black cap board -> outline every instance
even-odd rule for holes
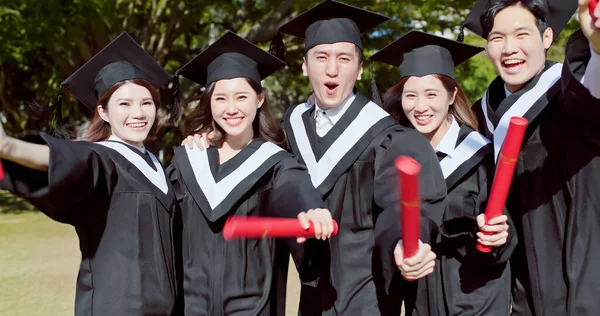
[[[171,79],[171,75],[160,66],[128,33],[123,32],[80,68],[60,84],[70,93],[88,108],[95,112],[98,99],[111,87],[116,83],[126,80],[139,79],[144,79],[151,83],[156,89],[160,88]]]
[[[240,37],[231,31],[227,31],[224,35],[178,70],[175,74],[183,76],[195,82],[205,86],[222,79],[229,79],[241,77],[248,78],[260,83],[261,80],[267,77],[285,65],[285,63],[252,43]]]
[[[432,74],[444,74],[454,79],[454,67],[483,51],[483,48],[466,44],[427,33],[421,31],[413,30],[398,39],[385,47],[370,57],[370,59],[399,67],[401,77],[414,76],[420,77]]]
[[[341,42],[349,42],[354,44],[361,48],[363,47],[360,34],[388,20],[388,16],[366,10],[337,1],[330,0],[326,0],[301,14],[279,28],[279,32],[292,35],[301,38],[305,38],[304,52],[320,44],[331,44]]]

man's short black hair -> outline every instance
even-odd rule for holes
[[[487,39],[493,27],[495,18],[499,12],[506,8],[513,6],[520,5],[534,15],[536,25],[542,37],[544,32],[549,26],[549,22],[548,18],[549,14],[545,5],[541,0],[499,0],[491,4],[481,17],[481,23],[483,31],[483,37]]]

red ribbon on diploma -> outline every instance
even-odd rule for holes
[[[506,137],[504,141],[496,167],[496,171],[493,182],[485,213],[486,225],[494,218],[502,215],[512,180],[528,122],[525,118],[517,117],[511,117]],[[482,245],[478,243],[476,248],[483,252],[491,252],[491,247]]]
[[[299,219],[289,218],[279,218],[251,216],[231,216],[226,222],[224,226],[223,232],[225,240],[230,240],[233,238],[245,238],[250,239],[270,237],[276,238],[309,237],[314,237],[315,233],[312,224],[308,229],[304,229],[301,225]],[[333,224],[334,228],[332,236],[338,235],[338,224],[334,219]]]
[[[4,173],[1,162],[0,165],[0,179],[1,181],[4,177]]]
[[[407,156],[400,156],[395,161],[395,165],[398,171],[398,177],[400,189],[402,238],[403,254],[403,258],[409,258],[413,256],[417,253],[419,248],[420,226],[420,210],[419,187],[419,183],[418,179],[421,168],[420,164],[413,159]]]
[[[595,16],[594,13],[595,10],[599,0],[590,0],[589,4],[588,5],[589,13],[591,17],[594,22],[599,18]]]

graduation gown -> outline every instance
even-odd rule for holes
[[[323,138],[317,137],[314,116],[314,106],[303,104],[290,108],[285,115],[283,123],[290,148],[307,166],[313,185],[317,188],[330,211],[339,224],[339,234],[329,240],[329,249],[317,288],[303,285],[300,303],[300,315],[399,315],[402,299],[388,294],[401,277],[393,257],[393,251],[400,237],[398,179],[394,161],[398,156],[407,155],[417,160],[422,166],[420,177],[422,212],[422,241],[429,242],[429,236],[435,233],[443,213],[443,199],[446,194],[446,188],[436,156],[426,139],[418,132],[401,126],[382,109],[363,95],[358,94],[340,119]]]
[[[306,169],[293,156],[274,144],[256,139],[224,164],[219,164],[218,148],[211,147],[204,151],[182,147],[175,148],[175,155],[168,172],[182,210],[183,226],[182,235],[185,315],[285,315],[285,296],[287,272],[290,250],[302,278],[309,281],[317,281],[307,276],[310,264],[310,257],[305,255],[305,248],[317,244],[311,251],[318,253],[319,241],[309,239],[306,244],[298,244],[295,239],[276,240],[272,238],[254,239],[234,239],[226,242],[223,236],[223,225],[229,216],[263,216],[296,218],[298,213],[323,206],[320,197],[312,186]]]
[[[597,226],[600,221],[600,196],[597,192],[600,185],[600,159],[598,154],[600,147],[600,133],[598,121],[600,117],[600,101],[592,97],[587,89],[580,82],[590,56],[589,45],[583,34],[579,30],[570,37],[566,47],[566,59],[564,65],[547,62],[545,70],[520,90],[505,98],[502,78],[494,79],[484,97],[473,106],[483,132],[500,148],[506,128],[504,123],[513,115],[523,116],[530,121],[519,158],[507,205],[518,230],[520,243],[511,261],[515,281],[513,311],[517,315],[595,315],[600,308],[600,301],[596,297],[600,284],[600,272],[596,269],[600,264],[600,231]]]
[[[455,130],[447,132],[437,149],[447,142],[451,145],[449,152],[437,152],[442,157],[440,162],[448,190],[446,201],[446,210],[444,214],[439,237],[432,247],[437,256],[434,272],[425,278],[419,280],[414,315],[492,315],[505,316],[510,313],[510,271],[508,260],[518,242],[511,222],[506,245],[494,249],[489,253],[483,253],[476,249],[478,227],[476,217],[485,211],[489,192],[492,183],[495,164],[492,153],[493,149],[490,141],[466,125],[459,126],[457,122],[452,125]]]
[[[77,282],[74,314],[78,316],[119,315],[171,315],[175,304],[176,288],[172,225],[176,206],[175,197],[158,160],[150,153],[148,157],[135,148],[116,141],[107,141],[98,143],[78,142],[57,139],[42,133],[30,141],[47,144],[50,149],[50,160],[48,172],[42,172],[26,168],[8,161],[2,161],[5,171],[5,177],[0,187],[26,199],[41,211],[56,221],[73,225],[79,238],[82,257]]]

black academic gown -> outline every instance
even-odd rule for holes
[[[401,126],[382,109],[359,93],[354,101],[340,119],[323,138],[317,136],[314,118],[314,106],[303,104],[289,108],[283,122],[287,139],[293,153],[300,157],[307,166],[313,183],[340,226],[338,236],[331,239],[318,287],[302,286],[300,313],[304,315],[399,315],[402,298],[388,295],[401,278],[393,257],[393,251],[400,238],[398,176],[393,162],[398,156],[407,155],[417,160],[422,166],[420,180],[422,211],[421,230],[423,242],[429,242],[430,235],[435,234],[443,213],[443,200],[446,194],[446,188],[436,156],[426,139],[418,132]]]
[[[446,200],[446,210],[444,214],[439,237],[433,247],[437,257],[434,272],[426,278],[419,280],[418,293],[416,298],[414,315],[458,316],[490,315],[507,316],[510,312],[510,269],[508,261],[518,241],[511,222],[506,245],[494,249],[489,253],[483,253],[476,249],[478,227],[476,217],[485,211],[489,191],[491,187],[495,167],[492,144],[480,134],[466,125],[462,125],[457,138],[453,139],[455,145],[454,150],[450,152],[440,161],[448,189]]]
[[[78,142],[57,139],[42,133],[41,136],[26,140],[47,144],[50,149],[50,160],[48,172],[35,171],[8,161],[2,161],[6,176],[0,184],[0,188],[8,190],[28,200],[41,211],[56,221],[73,225],[79,238],[82,259],[77,280],[75,307],[75,316],[120,315],[172,315],[175,303],[176,288],[172,225],[176,206],[175,196],[156,157],[144,157],[138,149],[118,142],[110,141],[99,143]]]
[[[499,77],[490,85],[485,103],[479,101],[473,106],[483,131],[491,139],[495,138],[488,125],[496,126],[501,117],[518,102],[524,101],[517,106],[528,110],[523,116],[530,121],[519,158],[507,205],[518,230],[520,242],[511,260],[512,269],[515,279],[513,313],[517,315],[596,315],[600,309],[597,293],[600,288],[600,229],[600,195],[597,191],[600,186],[600,133],[598,121],[600,117],[600,100],[593,98],[580,81],[590,56],[589,45],[583,34],[578,30],[570,38],[566,47],[566,60],[563,66],[557,65],[561,77],[549,82],[550,88],[540,88],[550,76],[553,63],[547,61],[545,70],[520,90],[506,98],[502,81]],[[528,98],[527,93],[533,94],[538,93],[539,97]],[[489,116],[486,120],[484,108]]]
[[[245,315],[285,315],[285,296],[287,272],[290,250],[301,277],[308,282],[317,280],[309,276],[310,257],[305,254],[305,245],[317,254],[320,241],[310,240],[304,245],[298,244],[295,239],[276,240],[272,238],[256,239],[234,239],[226,242],[223,235],[223,225],[229,216],[259,216],[296,218],[298,213],[323,206],[320,197],[311,184],[306,168],[291,155],[274,144],[255,139],[238,154],[219,166],[218,149],[211,147],[205,151],[183,147],[175,147],[175,155],[168,172],[181,207],[183,218],[183,236],[182,240],[185,310],[185,315]]]

